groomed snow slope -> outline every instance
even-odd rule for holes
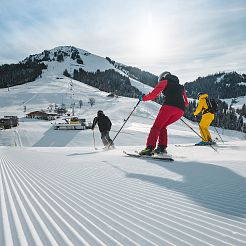
[[[172,146],[170,152],[177,152],[176,162],[166,162],[150,160],[143,160],[126,157],[121,153],[123,149],[130,151],[130,147],[119,147],[115,150],[106,152],[96,151],[89,147],[77,148],[1,148],[1,174],[0,178],[1,186],[0,240],[7,245],[133,245],[246,245],[246,216],[245,146],[241,143],[234,142],[225,144],[218,154],[209,149],[201,147],[189,149],[176,149]]]
[[[27,105],[27,111],[45,108],[51,103],[61,103],[61,97],[66,104],[82,99],[84,103],[82,109],[76,108],[76,113],[91,121],[100,108],[112,119],[113,128],[110,134],[114,136],[138,101],[127,98],[107,98],[107,94],[96,89],[74,81],[74,94],[72,98],[68,85],[70,81],[66,78],[58,79],[48,70],[38,81],[11,88],[9,92],[5,89],[0,90],[0,105],[3,115],[17,114],[21,119],[19,127],[15,129],[0,131],[0,203],[0,245],[145,245],[246,245],[246,239],[246,143],[242,134],[219,130],[225,142],[218,145],[217,152],[209,147],[176,147],[175,143],[194,143],[199,140],[181,121],[177,122],[169,128],[169,153],[173,155],[175,162],[136,159],[124,156],[123,150],[131,151],[143,148],[148,132],[160,106],[152,102],[141,103],[116,140],[116,150],[103,151],[98,128],[95,133],[97,151],[93,147],[92,130],[80,131],[54,131],[50,122],[38,120],[28,120],[24,118],[23,105]],[[96,104],[91,108],[87,102],[89,97],[96,98]],[[194,129],[198,130],[198,126],[187,121]],[[216,138],[216,132],[212,131],[212,135]]]

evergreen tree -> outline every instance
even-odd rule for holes
[[[0,88],[7,88],[13,86],[22,84],[33,81],[37,78],[42,75],[42,70],[47,68],[47,66],[46,65],[42,63],[38,63],[37,61],[28,60],[24,63],[14,64],[9,64],[11,65],[5,64],[0,66]]]
[[[64,60],[63,54],[61,53],[60,52],[57,56],[57,61],[59,62],[63,62]]]
[[[71,76],[68,72],[66,68],[63,73],[63,75],[67,77],[71,77]]]
[[[128,77],[124,76],[112,69],[103,72],[99,70],[98,70],[94,73],[85,71],[81,68],[78,70],[74,69],[74,73],[73,77],[74,79],[82,82],[97,88],[101,90],[123,96],[136,98],[140,95],[142,94],[139,90],[132,86]]]

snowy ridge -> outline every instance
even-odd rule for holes
[[[235,192],[231,182],[236,180],[228,179],[226,186],[218,189],[222,193],[215,196],[210,187],[217,185],[216,179],[212,181],[205,171],[199,175],[198,169],[194,171],[194,175],[198,175],[197,179],[203,177],[202,181],[178,186],[173,190],[174,183],[183,179],[174,174],[175,169],[189,168],[189,161],[184,168],[180,161],[175,164],[144,161],[126,158],[119,155],[120,151],[96,153],[95,162],[91,162],[92,155],[90,150],[85,148],[81,151],[66,148],[60,151],[46,149],[41,151],[22,148],[15,150],[15,156],[11,149],[3,149],[1,156],[1,215],[3,226],[1,226],[0,239],[7,245],[25,245],[29,244],[58,245],[64,244],[81,245],[237,245],[245,245],[246,239],[245,193],[237,197],[237,201],[231,202],[231,192]],[[185,188],[196,195],[198,200],[194,202],[184,195]],[[204,201],[202,194],[207,195]],[[229,191],[223,193],[223,188]],[[49,165],[42,165],[48,161]],[[245,182],[241,189],[245,188]],[[23,153],[21,157],[18,152]],[[206,192],[207,188],[211,192]]]

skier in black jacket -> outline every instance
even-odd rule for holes
[[[110,146],[110,148],[114,148],[114,144],[109,135],[109,132],[111,129],[112,124],[109,118],[104,114],[102,110],[100,110],[97,112],[97,116],[94,118],[92,126],[92,130],[94,130],[95,127],[97,123],[98,124],[99,130],[101,134],[101,138],[103,143],[106,149],[107,148]]]

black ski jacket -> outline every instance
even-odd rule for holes
[[[92,129],[94,129],[96,124],[98,124],[99,130],[101,132],[106,131],[110,131],[111,129],[112,124],[109,118],[103,114],[100,114],[100,115],[94,118],[92,126]]]
[[[162,92],[162,93],[165,97],[163,105],[168,105],[175,106],[183,110],[184,112],[185,108],[185,104],[183,96],[184,90],[184,86],[179,84],[179,81],[177,77],[173,75],[168,79],[168,83],[166,87]]]

